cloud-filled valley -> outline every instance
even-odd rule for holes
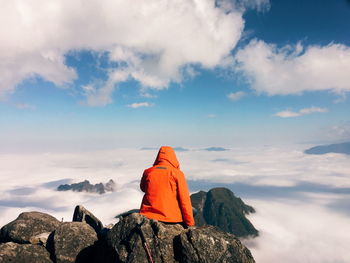
[[[222,186],[229,188],[258,211],[248,217],[261,234],[258,238],[245,241],[258,262],[273,262],[275,258],[287,258],[285,262],[318,262],[322,258],[323,262],[345,262],[350,256],[345,244],[350,243],[350,238],[345,233],[349,232],[350,168],[349,156],[340,154],[312,155],[304,154],[300,146],[279,148],[269,146],[259,147],[232,148],[225,151],[206,151],[188,148],[177,153],[183,170],[186,175],[191,192]],[[83,204],[106,224],[116,222],[114,216],[129,209],[138,208],[142,197],[139,187],[139,181],[143,170],[151,165],[158,150],[118,149],[114,150],[78,153],[0,154],[0,160],[2,168],[1,178],[3,183],[0,187],[1,226],[12,220],[22,211],[37,210],[50,213],[60,220],[71,220],[74,205]],[[117,184],[117,192],[103,194],[81,193],[69,191],[65,192],[55,191],[59,184],[80,182],[86,179],[93,183],[105,182],[112,178]],[[319,251],[314,254],[309,251]]]

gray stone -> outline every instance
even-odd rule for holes
[[[183,232],[177,237],[175,241],[176,259],[180,262],[189,262],[206,263],[219,262],[242,263],[253,263],[255,262],[249,250],[244,246],[241,243],[234,235],[227,233],[221,231],[215,227],[211,226],[204,226],[206,227],[195,228],[191,228]]]
[[[66,222],[61,224],[53,234],[52,245],[50,246],[53,250],[52,253],[54,253],[56,262],[59,263],[76,262],[78,258],[82,261],[82,257],[87,262],[86,260],[90,255],[92,253],[91,248],[97,240],[97,235],[93,228],[87,224],[82,222]]]
[[[44,232],[46,233],[42,233],[37,235],[30,238],[29,242],[32,244],[42,245],[42,246],[46,247],[48,239],[51,233],[49,232]]]
[[[96,232],[97,233],[101,233],[99,232],[103,229],[103,225],[102,222],[89,211],[87,209],[80,205],[77,205],[74,211],[73,218],[74,223],[75,222],[84,222],[91,226]]]
[[[211,225],[219,228],[225,232],[231,233],[239,237],[254,237],[258,236],[258,232],[246,216],[247,214],[255,212],[254,208],[244,203],[241,198],[236,197],[231,190],[221,187],[223,188],[213,188],[207,192],[201,191],[191,195],[192,206],[197,210],[197,212],[194,218],[197,226]]]
[[[1,242],[8,242],[10,241],[21,244],[30,243],[34,236],[40,235],[40,234],[54,231],[60,224],[58,220],[52,216],[44,213],[38,212],[24,212],[19,215],[18,218],[11,222],[1,228],[0,239]]]
[[[58,186],[57,190],[60,191],[68,191],[70,190],[78,192],[87,192],[103,194],[107,192],[114,192],[117,188],[117,186],[113,180],[109,180],[106,184],[101,183],[95,184],[91,184],[87,179],[82,182],[70,184],[66,184]]]
[[[121,221],[112,228],[107,235],[107,242],[108,246],[114,248],[117,254],[118,260],[121,262],[143,262],[148,263],[147,250],[142,239],[141,232],[143,233],[149,250],[154,262],[175,262],[174,259],[173,240],[175,236],[180,234],[184,229],[181,225],[175,224],[167,225],[155,220],[150,220],[137,213],[135,213],[121,219]]]
[[[193,227],[185,230],[181,224],[167,224],[154,220],[150,220],[136,213],[121,219],[108,233],[106,239],[106,246],[115,251],[115,256],[114,260],[109,262],[137,263],[148,263],[149,259],[148,250],[152,258],[153,262],[167,263],[178,262],[188,263],[193,262],[218,262],[253,263],[254,261],[249,250],[236,238],[231,234],[224,233],[216,228],[211,226],[197,228]]]
[[[5,263],[43,263],[53,263],[50,259],[50,255],[47,250],[43,247],[38,245],[26,244],[19,244],[11,242],[0,244],[0,262]]]

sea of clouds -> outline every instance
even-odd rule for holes
[[[256,261],[261,263],[276,262],[349,262],[350,252],[348,248],[350,227],[350,156],[338,154],[314,155],[307,155],[303,153],[305,145],[292,146],[276,147],[271,146],[234,148],[225,150],[219,148],[211,151],[203,149],[179,149],[177,154],[188,181],[190,191],[207,190],[213,187],[227,187],[256,209],[256,213],[248,216],[260,233],[260,237],[243,241],[250,248]],[[143,195],[139,188],[139,181],[144,169],[152,165],[158,149],[148,149],[120,149],[104,151],[65,153],[0,154],[1,181],[0,188],[0,227],[14,219],[22,212],[35,210],[49,213],[60,220],[68,221],[72,219],[74,207],[78,204],[83,205],[101,219],[105,225],[117,222],[116,215],[122,212],[139,207]],[[92,193],[62,192],[55,191],[58,185],[65,183],[76,183],[86,179],[95,184],[113,179],[119,187],[116,192],[101,195]]]

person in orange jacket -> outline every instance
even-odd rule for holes
[[[166,146],[162,146],[159,151],[153,166],[145,170],[142,177],[140,185],[141,190],[145,193],[141,204],[140,213],[148,218],[170,223],[183,223],[187,226],[192,226],[195,224],[192,211],[192,207],[186,180],[183,172],[179,168],[179,163],[173,148]]]

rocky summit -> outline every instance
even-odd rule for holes
[[[210,225],[216,226],[226,232],[231,233],[239,237],[257,236],[258,232],[247,218],[245,215],[255,212],[254,208],[246,204],[239,198],[235,196],[233,192],[226,188],[214,188],[207,192],[201,191],[191,195],[192,206],[196,209],[195,221],[197,226]]]
[[[46,214],[34,212],[22,213],[17,219],[2,227],[0,238],[0,262],[24,263],[51,262],[64,263],[75,262],[79,263],[98,262],[114,263],[119,262],[124,263],[169,263],[176,262],[187,263],[191,262],[206,263],[218,262],[249,263],[255,262],[250,252],[234,235],[224,232],[213,226],[208,226],[184,228],[181,224],[168,224],[148,219],[137,213],[133,213],[120,218],[119,222],[110,228],[100,228],[100,221],[87,210],[81,206],[75,209],[79,216],[74,219],[82,221],[66,222],[52,221],[52,217]],[[44,228],[36,228],[37,223],[44,225],[45,220],[49,220]]]

